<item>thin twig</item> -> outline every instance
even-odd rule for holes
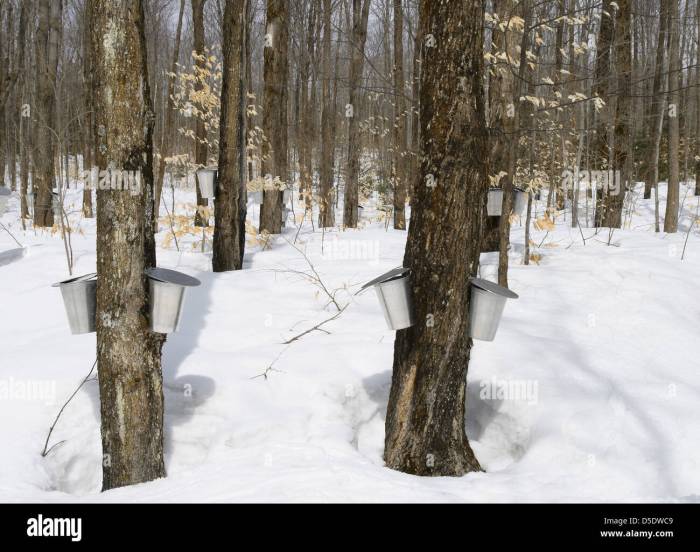
[[[46,457],[54,448],[66,441],[61,441],[53,445],[47,449],[50,437],[60,417],[64,410],[82,387],[90,378],[97,364],[97,359],[96,359],[87,375],[73,392],[68,399],[62,406],[52,424],[47,435],[42,453],[41,452],[42,457]]]
[[[345,305],[342,309],[333,316],[325,320],[313,327],[291,338],[283,343],[284,345],[288,345],[295,341],[312,332],[317,330],[322,331],[328,334],[326,330],[321,329],[321,325],[322,326],[338,318],[344,311],[349,305]]]

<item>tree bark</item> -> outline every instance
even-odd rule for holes
[[[484,115],[483,80],[483,29],[484,7],[482,0],[420,0],[421,35],[426,44],[421,79],[421,172],[414,189],[415,198],[404,263],[412,271],[411,284],[417,323],[413,327],[397,332],[391,390],[387,412],[384,459],[388,467],[408,473],[422,475],[459,475],[480,469],[465,433],[466,378],[471,344],[469,333],[469,275],[475,275],[478,267],[481,217],[488,186],[488,140]]]
[[[35,167],[33,183],[34,199],[34,226],[39,227],[52,227],[54,223],[52,203],[52,192],[54,185],[54,158],[57,148],[55,137],[55,108],[55,90],[58,61],[58,38],[62,21],[62,0],[40,0],[38,7],[38,25],[35,44],[37,77],[36,82],[36,97],[35,106],[37,126],[35,136],[35,150],[34,161]]]
[[[174,102],[173,98],[175,82],[175,76],[168,76],[165,122],[163,130],[164,139],[163,142],[164,148],[160,153],[156,175],[156,182],[154,196],[154,231],[158,232],[158,222],[166,162],[166,158],[169,154],[171,150],[171,131],[173,123],[174,113]],[[180,49],[183,16],[185,4],[185,0],[180,0],[180,4],[177,27],[173,52],[170,69],[171,74],[177,74]]]
[[[84,6],[83,53],[83,102],[85,109],[83,136],[83,172],[90,171],[94,163],[94,156],[93,149],[96,141],[94,120],[93,75],[93,65],[90,41],[90,30],[92,26],[94,3],[87,1]],[[93,218],[94,214],[92,198],[92,191],[87,177],[84,182],[82,213],[85,218]]]
[[[239,199],[241,180],[245,178],[245,112],[243,99],[246,93],[245,76],[245,24],[247,9],[247,1],[226,0],[223,24],[223,73],[221,93],[221,103],[219,153],[218,189],[215,201],[215,224],[213,244],[213,272],[221,272],[242,269],[242,258],[240,250],[240,240]]]
[[[631,179],[628,154],[630,149],[631,137],[631,46],[632,42],[631,38],[632,20],[630,0],[617,0],[618,7],[616,16],[615,35],[615,71],[617,83],[617,92],[614,131],[613,160],[612,170],[621,172],[619,194],[614,194],[609,192],[605,198],[604,217],[603,226],[610,228],[620,228],[622,223],[622,212],[626,191]]]
[[[332,9],[331,0],[323,0],[323,71],[322,96],[321,141],[320,183],[319,212],[319,226],[323,228],[328,227],[333,227],[335,218],[333,198],[334,156],[332,134],[332,120],[334,116],[331,89],[331,42],[332,28],[331,23]]]
[[[262,170],[266,183],[263,193],[263,201],[260,212],[260,230],[275,234],[281,233],[282,224],[283,192],[273,183],[277,178],[285,187],[288,180],[288,156],[287,111],[288,85],[288,0],[267,0],[265,48],[264,46],[264,90],[263,123],[264,138],[262,148]]]
[[[204,16],[203,16],[205,0],[191,0],[193,27],[193,31],[194,51],[196,56],[195,64],[199,69],[204,69],[206,65],[205,55]],[[208,162],[208,155],[207,134],[204,120],[200,117],[196,117],[195,128],[195,164],[199,167],[205,167]],[[208,221],[203,215],[201,207],[208,207],[208,199],[202,197],[198,186],[195,185],[197,210],[195,214],[194,223],[195,227],[204,227],[208,226]],[[195,92],[200,91],[203,87],[198,81],[195,85]]]
[[[129,190],[97,190],[97,356],[99,376],[103,457],[103,490],[148,481],[165,476],[163,456],[163,403],[161,353],[164,337],[149,331],[149,286],[144,270],[155,265],[155,244],[153,232],[153,215],[152,132],[155,118],[149,89],[145,46],[143,6],[140,0],[94,0],[91,42],[93,48],[96,119],[98,133],[97,158],[98,166],[116,170],[137,171],[141,174],[141,193],[133,195]]]
[[[664,222],[664,233],[677,233],[678,225],[679,197],[679,133],[680,99],[679,89],[680,85],[680,73],[679,30],[680,24],[679,17],[678,0],[661,0],[668,4],[669,22],[670,29],[669,44],[669,86],[668,101],[669,105],[668,114],[668,152],[669,172],[667,198]]]
[[[516,174],[521,132],[520,123],[522,116],[524,103],[520,99],[522,95],[524,77],[527,64],[527,53],[529,46],[529,39],[530,33],[525,31],[529,28],[532,15],[529,0],[522,0],[520,5],[524,22],[524,31],[521,38],[517,78],[512,84],[510,100],[513,107],[512,117],[507,117],[505,126],[507,133],[507,173],[502,180],[503,195],[502,206],[502,215],[499,221],[499,249],[498,282],[500,286],[508,287],[508,257],[510,246],[510,216],[513,210],[515,178]],[[510,57],[511,51],[518,51],[507,44],[506,49]]]
[[[367,27],[369,14],[370,0],[352,0],[352,36],[349,47],[350,68],[349,73],[349,100],[350,112],[345,111],[348,122],[348,153],[347,176],[345,183],[343,225],[347,228],[357,228],[358,221],[360,157],[362,149],[362,144],[359,131],[360,105],[358,88],[362,79],[364,67],[364,54],[367,35]]]
[[[407,147],[406,140],[406,128],[404,88],[403,49],[403,13],[402,0],[393,0],[394,24],[393,36],[394,44],[394,69],[393,73],[394,83],[394,145],[392,171],[394,187],[394,229],[406,230],[405,206],[407,194],[406,170],[405,157]]]
[[[596,49],[595,83],[593,90],[594,95],[602,99],[605,104],[598,113],[592,147],[595,158],[600,165],[594,169],[601,170],[609,170],[610,146],[608,136],[612,108],[609,82],[611,78],[611,48],[613,40],[613,14],[612,0],[603,0],[601,23]],[[605,202],[603,193],[600,189],[596,198],[595,227],[603,227],[605,216]]]

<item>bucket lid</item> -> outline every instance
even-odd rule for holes
[[[398,267],[391,270],[368,282],[361,287],[360,292],[372,286],[402,277],[410,272],[409,268],[402,267]]]
[[[207,173],[212,172],[210,173],[215,173],[217,172],[217,168],[211,167],[205,167],[197,169],[197,174],[202,173]]]
[[[193,287],[198,286],[202,283],[197,279],[181,272],[163,268],[155,267],[146,270],[146,274],[150,279],[161,282],[171,284],[188,287]]]
[[[517,299],[519,296],[515,293],[509,289],[501,286],[493,282],[487,280],[476,278],[471,278],[470,283],[476,287],[482,290],[511,299]]]
[[[52,287],[59,287],[65,285],[70,285],[85,282],[91,280],[97,279],[97,273],[90,273],[85,275],[71,278],[52,284]]]

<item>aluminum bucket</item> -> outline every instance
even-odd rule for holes
[[[513,206],[513,213],[522,216],[525,211],[527,207],[528,201],[528,192],[519,188],[515,188],[514,193],[515,194]]]
[[[52,192],[52,206],[54,218],[60,220],[62,216],[62,206],[59,194],[56,192]]]
[[[263,192],[261,191],[254,191],[252,192],[248,192],[248,201],[253,202],[251,203],[259,205],[263,203],[262,202]]]
[[[492,188],[488,190],[487,212],[488,216],[501,216],[502,212],[503,189],[499,188]]]
[[[486,280],[474,278],[469,280],[471,284],[470,311],[470,330],[469,334],[471,338],[484,341],[493,341],[497,332],[505,305],[507,299],[515,299],[519,296],[507,288]]]
[[[285,205],[291,203],[293,198],[293,194],[292,190],[284,190],[283,193],[283,202]]]
[[[410,282],[410,270],[403,267],[399,267],[384,274],[364,285],[360,291],[373,286],[379,300],[388,328],[392,330],[400,330],[413,326],[415,322]]]
[[[288,218],[290,210],[286,207],[283,207],[281,211],[281,223],[283,227],[284,227]]]
[[[97,275],[92,273],[53,284],[53,287],[59,287],[61,291],[65,308],[68,318],[71,333],[75,335],[80,334],[95,332],[96,295]]]
[[[149,279],[150,301],[150,328],[152,332],[165,334],[177,331],[181,316],[184,297],[186,287],[198,286],[201,282],[195,278],[179,272],[162,268],[150,268],[145,272]]]
[[[210,199],[215,197],[215,191],[216,169],[202,168],[196,172],[200,193],[203,198]]]

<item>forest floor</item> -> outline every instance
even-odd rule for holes
[[[291,224],[265,247],[253,237],[248,245],[243,272],[211,274],[210,240],[203,252],[180,218],[178,253],[164,220],[159,235],[158,263],[198,277],[203,285],[188,290],[180,330],[170,335],[164,349],[166,479],[102,493],[98,383],[89,380],[65,410],[50,440],[58,444],[46,458],[40,455],[48,430],[59,408],[88,372],[95,359],[95,334],[70,336],[60,292],[50,284],[68,277],[61,233],[20,229],[16,197],[1,220],[24,246],[23,250],[0,228],[0,501],[400,501],[700,501],[700,355],[698,351],[700,230],[696,223],[688,237],[685,259],[681,260],[688,229],[699,203],[685,185],[680,186],[684,207],[677,235],[653,232],[653,201],[638,200],[626,218],[627,229],[613,232],[574,228],[560,215],[553,230],[532,229],[533,251],[538,262],[523,266],[524,227],[514,223],[508,284],[521,298],[509,301],[495,342],[475,342],[468,374],[467,426],[469,439],[485,471],[458,478],[418,478],[386,469],[382,460],[385,411],[390,387],[394,333],[387,329],[374,292],[354,296],[360,284],[402,263],[406,233],[385,228],[376,210],[368,203],[360,231],[314,231],[307,220],[299,233]],[[95,222],[79,217],[79,191],[69,193],[76,275],[95,270]],[[287,345],[282,344],[339,312],[322,289],[298,272],[310,272],[297,241],[343,312],[333,320]],[[193,191],[177,191],[177,213],[192,212]],[[494,277],[496,254],[482,255],[482,277]],[[257,225],[258,206],[248,207],[252,222]]]

